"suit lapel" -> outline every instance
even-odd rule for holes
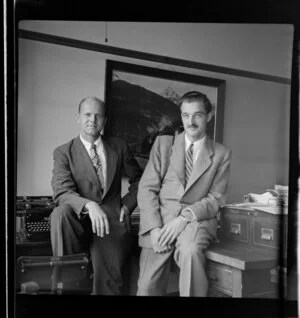
[[[185,146],[184,133],[181,133],[176,137],[174,141],[173,150],[170,162],[170,164],[175,172],[180,182],[181,182],[184,188],[185,184]]]
[[[111,185],[115,174],[117,163],[118,156],[117,153],[109,144],[105,139],[106,138],[102,137],[103,146],[105,151],[106,161],[107,167],[106,172],[107,170],[106,183],[106,187],[105,185],[103,196],[107,193]]]
[[[205,171],[209,168],[212,163],[212,161],[211,157],[213,154],[213,152],[210,138],[206,137],[203,147],[202,151],[200,152],[193,168],[192,173],[188,182],[185,189],[185,192],[198,180]]]
[[[74,141],[74,147],[78,156],[78,162],[84,167],[85,173],[87,178],[100,189],[101,187],[99,179],[93,165],[89,155],[86,149],[81,141],[79,135]]]

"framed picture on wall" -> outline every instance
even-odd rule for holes
[[[199,91],[207,95],[213,106],[214,115],[207,127],[207,134],[214,140],[222,142],[224,105],[225,95],[225,81],[218,79],[205,77],[184,73],[120,62],[108,60],[106,62],[106,80],[105,97],[107,108],[107,113],[108,121],[104,133],[110,135],[121,137],[127,141],[131,151],[142,166],[147,162],[151,148],[157,135],[172,134],[177,130],[183,130],[180,112],[177,102],[182,95],[189,91]]]

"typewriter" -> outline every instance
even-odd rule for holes
[[[40,242],[41,241],[50,241],[50,228],[49,217],[52,211],[55,206],[50,196],[42,197],[31,197],[17,197],[17,235],[17,239],[26,239],[30,241]]]

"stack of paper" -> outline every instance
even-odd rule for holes
[[[276,200],[277,196],[275,196],[270,192],[266,192],[262,194],[259,194],[249,193],[249,197],[252,199],[249,201],[254,202],[256,202],[262,204],[270,204],[275,203],[276,205]]]
[[[263,211],[268,213],[277,214],[288,214],[288,186],[279,185],[275,185],[273,189],[267,189],[267,192],[260,194],[250,193],[244,197],[247,197],[247,202],[231,204],[226,206],[231,207],[242,208],[247,209]]]
[[[288,210],[286,206],[282,209],[278,206],[274,205],[266,204],[255,202],[245,202],[243,203],[239,203],[227,204],[226,207],[242,209],[255,210],[261,211],[273,214],[287,214]]]

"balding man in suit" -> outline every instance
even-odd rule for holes
[[[122,284],[122,273],[125,259],[130,247],[129,216],[137,204],[136,198],[138,183],[141,173],[139,166],[130,153],[126,143],[121,139],[112,137],[108,138],[100,134],[106,124],[105,103],[96,97],[88,97],[80,102],[78,110],[77,121],[80,126],[80,135],[67,143],[55,149],[53,154],[54,164],[52,182],[53,198],[57,206],[51,214],[51,241],[54,256],[69,255],[84,252],[90,253],[93,270],[93,294],[108,295],[119,295]],[[122,172],[129,177],[129,190],[125,196],[121,198],[121,184]]]
[[[182,96],[179,103],[184,131],[176,136],[173,146],[173,136],[158,136],[150,152],[150,158],[139,184],[138,197],[138,204],[140,208],[140,222],[139,243],[142,248],[140,259],[140,272],[138,282],[138,295],[145,296],[156,296],[165,295],[166,292],[172,256],[180,269],[179,280],[179,288],[180,296],[207,296],[208,284],[205,272],[205,251],[216,235],[217,223],[216,217],[220,207],[225,205],[226,194],[228,182],[231,152],[225,146],[210,139],[206,134],[206,127],[212,116],[212,106],[206,95],[199,92],[191,91]]]

